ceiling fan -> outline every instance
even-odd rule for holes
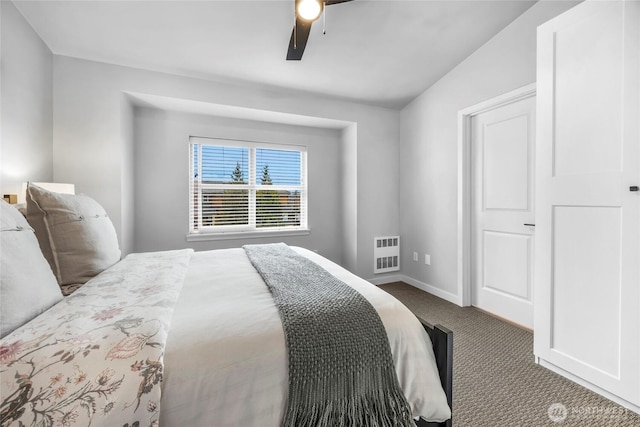
[[[353,0],[295,0],[295,21],[287,52],[286,60],[301,60],[309,36],[312,23],[318,19],[326,6],[347,2]]]

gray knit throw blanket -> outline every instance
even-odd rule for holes
[[[298,254],[284,243],[263,245],[247,245],[243,247],[253,265],[263,278],[273,296],[281,318],[288,350],[289,382],[288,404],[283,425],[294,427],[333,427],[342,426],[365,427],[414,427],[410,409],[397,380],[388,339],[382,321],[373,307],[361,294],[332,275],[314,262]]]

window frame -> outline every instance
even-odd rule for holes
[[[237,238],[252,238],[272,236],[284,236],[309,234],[310,230],[308,226],[308,183],[307,174],[308,168],[307,145],[272,143],[246,140],[190,136],[188,145],[189,151],[189,191],[188,232],[187,241],[232,239]],[[248,183],[244,184],[216,183],[202,183],[202,146],[212,146],[244,148],[248,149]],[[202,200],[203,190],[216,190],[233,189],[235,190],[248,190],[248,224],[236,225],[202,225],[202,203],[196,203],[196,195],[198,202]],[[256,227],[256,195],[258,191],[265,189],[279,191],[299,191],[300,197],[300,225],[293,226],[267,227]],[[259,173],[256,163],[256,149],[282,150],[299,152],[301,157],[300,168],[300,185],[263,185],[259,183]],[[197,144],[198,150],[198,165],[194,164],[194,148]],[[194,168],[198,166],[198,178],[193,177]],[[197,229],[195,224],[198,220]]]

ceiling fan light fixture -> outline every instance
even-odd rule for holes
[[[318,19],[323,9],[324,2],[317,0],[298,0],[296,7],[296,12],[297,16],[306,21],[314,21]]]

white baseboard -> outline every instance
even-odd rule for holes
[[[400,274],[392,274],[390,275],[386,275],[369,279],[367,281],[375,285],[379,285],[391,283],[396,282],[403,281],[403,276]]]
[[[463,306],[460,297],[454,294],[436,287],[423,282],[419,281],[408,276],[403,276],[402,281],[426,292],[436,296],[459,306]]]
[[[461,302],[461,298],[454,294],[423,282],[417,280],[405,275],[399,274],[398,275],[386,276],[378,278],[370,279],[368,281],[376,285],[380,285],[390,283],[401,281],[417,288],[421,290],[436,296],[459,306],[462,306]]]

